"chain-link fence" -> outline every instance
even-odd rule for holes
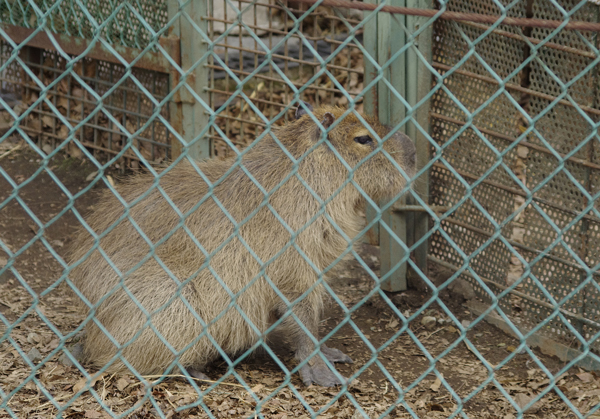
[[[598,270],[600,250],[598,107],[600,6],[588,1],[469,1],[389,0],[385,2],[329,0],[147,1],[112,2],[9,0],[0,2],[0,321],[0,418],[227,417],[600,418]]]

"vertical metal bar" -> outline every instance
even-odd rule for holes
[[[208,34],[211,40],[215,38],[214,30],[214,26],[215,22],[211,20],[208,23]],[[210,71],[209,74],[210,74],[208,87],[213,90],[214,90],[215,81],[214,76],[214,71]],[[214,92],[210,91],[209,94],[209,103],[212,109],[215,109],[216,107]],[[208,16],[214,16],[214,5],[213,1],[208,1]],[[210,155],[213,156],[215,155],[215,146],[213,141],[210,141]],[[212,139],[216,135],[216,131],[213,125],[209,133],[209,134]],[[214,57],[210,55],[208,64],[214,66]]]
[[[412,107],[425,97],[431,91],[431,74],[423,61],[417,54],[416,48],[429,64],[432,60],[432,38],[433,30],[431,24],[416,39],[415,47],[407,51],[407,63],[409,67],[407,83],[410,92],[408,100]],[[415,141],[417,152],[417,170],[423,168],[430,159],[430,147],[428,138],[413,123],[409,123],[407,134]],[[429,228],[429,218],[426,212],[416,212],[411,214],[414,220],[409,220],[408,244],[412,245],[425,236]],[[430,100],[426,100],[413,114],[413,120],[428,133],[430,132],[429,112],[430,108]],[[427,171],[414,182],[413,189],[425,203],[429,203],[429,175]],[[428,242],[426,241],[414,250],[414,260],[418,268],[427,275],[427,264]],[[407,28],[411,34],[427,23],[428,18],[407,16]],[[433,8],[433,0],[407,0],[407,7],[422,8]]]
[[[364,84],[365,86],[377,77],[377,72],[375,67],[371,60],[378,62],[377,48],[378,30],[378,24],[377,16],[373,16],[365,25],[363,38],[365,50],[371,53],[371,57],[364,57],[365,68],[364,69]],[[364,110],[366,114],[373,116],[378,114],[378,90],[376,86],[366,91],[364,98]],[[379,224],[377,223],[367,232],[364,238],[364,242],[374,245],[379,245]],[[371,205],[367,204],[366,211],[366,219],[368,223],[376,217],[377,211]],[[366,20],[374,12],[365,12],[364,16]],[[366,3],[375,4],[377,0],[365,0]]]
[[[173,97],[170,113],[172,123],[184,140],[189,144],[187,154],[194,159],[210,158],[210,139],[208,135],[198,138],[201,131],[208,123],[208,116],[203,105],[188,91],[188,87],[192,90],[207,103],[209,103],[208,93],[205,89],[208,83],[208,71],[206,63],[202,63],[189,71],[207,51],[207,45],[203,38],[193,25],[190,20],[205,33],[208,33],[208,21],[202,18],[207,15],[209,0],[190,0],[182,5],[178,0],[168,0],[168,13],[170,18],[181,12],[178,20],[173,26],[171,34],[178,37],[180,41],[181,67],[186,73],[185,78],[187,87],[182,87]],[[172,145],[173,159],[182,153],[182,145],[178,140],[173,140]],[[177,75],[172,73],[170,82],[172,89],[179,81]]]
[[[383,71],[383,75],[394,87],[397,93],[403,97],[411,107],[426,95],[430,88],[430,74],[417,53],[417,47],[428,61],[431,55],[431,29],[429,28],[416,39],[414,44],[386,67]],[[404,47],[409,37],[428,19],[417,17],[381,13],[365,26],[365,46],[368,51],[374,51],[374,60],[380,65],[385,65],[395,53]],[[378,232],[381,255],[381,275],[389,274],[388,278],[382,285],[382,289],[389,291],[400,291],[406,289],[407,263],[397,264],[406,257],[405,249],[384,229],[379,226],[379,231],[373,229],[367,234],[366,241],[375,244]],[[365,94],[365,110],[368,114],[377,115],[382,123],[395,126],[407,116],[407,110],[399,98],[381,81],[378,86]],[[382,216],[382,221],[387,224],[397,237],[409,245],[413,244],[428,231],[428,219],[426,213],[418,213],[387,211]],[[429,159],[427,138],[419,130],[416,124],[428,129],[428,103],[413,112],[411,121],[400,129],[416,142],[418,167],[423,167]],[[432,8],[432,0],[390,0],[387,4],[404,7]],[[415,256],[419,268],[426,272],[427,243],[423,243],[416,251]],[[374,65],[365,60],[365,85],[378,76]],[[416,192],[427,202],[428,180],[426,176],[419,180]],[[372,208],[367,208],[367,219],[371,221],[377,212]],[[401,197],[394,205],[406,205],[411,198]],[[371,4],[379,0],[369,0]]]
[[[405,117],[407,110],[396,94],[410,101],[407,97],[409,84],[407,78],[407,56],[406,51],[391,62],[385,71],[385,78],[390,81],[396,92],[392,92],[383,82],[379,84],[379,108],[378,117],[382,123],[392,126],[398,125]],[[386,281],[381,284],[383,290],[394,292],[406,290],[406,275],[407,263],[397,264],[406,256],[406,252],[400,243],[385,229],[380,226],[381,275],[389,275]],[[387,13],[380,13],[378,17],[378,60],[380,65],[384,65],[389,62],[393,55],[405,45],[407,36],[404,26],[406,25],[406,16],[393,16]],[[407,244],[407,213],[399,213],[390,209],[382,214],[382,219],[400,240]],[[406,0],[391,0],[390,5],[406,7]],[[406,197],[401,197],[395,205],[406,205]],[[401,131],[407,132],[407,125],[401,127]]]

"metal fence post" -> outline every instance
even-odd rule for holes
[[[418,56],[414,48],[418,48],[425,57],[430,60],[431,54],[431,27],[418,36],[413,45],[384,69],[384,77],[389,80],[399,94],[412,106],[425,96],[430,88],[430,77],[429,72]],[[380,65],[387,63],[394,54],[406,45],[410,34],[418,30],[420,24],[426,22],[426,18],[378,13],[376,17],[370,20],[365,27],[365,46],[368,51],[373,51],[373,59]],[[407,286],[406,278],[407,263],[395,268],[399,261],[405,258],[406,253],[402,246],[383,229],[371,229],[366,240],[375,245],[378,233],[381,255],[381,276],[392,273],[382,285],[382,289],[393,292],[405,290]],[[399,124],[406,116],[407,109],[382,81],[365,95],[365,111],[369,114],[377,116],[382,123],[393,126]],[[393,230],[396,235],[408,245],[412,244],[426,233],[428,228],[428,219],[426,213],[399,212],[390,210],[382,214],[382,220]],[[423,167],[428,160],[428,141],[411,121],[400,129],[417,143],[418,167]],[[392,0],[387,3],[393,6],[427,8],[432,8],[431,0]],[[413,113],[412,117],[421,127],[428,127],[428,106],[422,106]],[[416,251],[415,258],[420,269],[426,271],[427,244],[423,243]],[[365,85],[378,76],[374,65],[365,59]],[[427,178],[419,180],[419,187],[414,188],[427,203]],[[410,204],[405,196],[396,201],[395,206]],[[372,219],[375,214],[374,208],[367,208],[367,219]],[[379,0],[370,0],[372,4]]]
[[[378,62],[377,46],[378,32],[378,18],[377,14],[365,24],[364,31],[364,42],[365,50],[371,53],[371,57],[374,61]],[[364,101],[364,110],[367,115],[378,116],[378,96],[377,88],[373,88],[365,92]],[[377,74],[375,67],[370,60],[365,57],[364,84],[366,85],[376,78]],[[379,224],[377,223],[369,230],[363,240],[372,245],[379,245]],[[367,203],[366,212],[366,217],[367,221],[373,220],[376,216],[376,210]],[[364,12],[365,19],[374,12]],[[378,0],[364,0],[368,3],[374,3]]]
[[[431,89],[431,73],[413,47],[406,52],[407,62],[407,96],[405,97],[412,107],[428,95]],[[416,122],[421,127],[430,133],[430,100],[426,100],[414,113],[412,120],[408,123],[406,134],[415,141],[417,152],[417,170],[423,168],[430,159],[430,146],[427,135],[423,134],[412,121]],[[424,236],[429,229],[429,217],[425,211],[411,213],[413,220],[409,223],[408,244],[412,245]],[[432,63],[432,43],[433,25],[431,24],[416,38],[415,47],[428,62]],[[413,185],[413,189],[425,203],[429,203],[429,175],[426,171]],[[422,272],[427,273],[427,264],[428,242],[426,241],[414,250],[414,261]],[[428,22],[428,18],[413,16],[405,16],[408,33],[413,33]],[[433,8],[433,0],[406,0],[406,7],[425,9]],[[413,198],[409,197],[409,204],[413,203]]]
[[[179,38],[180,61],[183,71],[187,72],[209,50],[206,42],[190,21],[200,28],[204,33],[208,33],[208,21],[203,17],[208,16],[208,0],[190,0],[186,2],[178,0],[168,0],[168,14],[170,18],[180,14],[173,26],[170,35]],[[187,87],[183,86],[173,96],[170,109],[171,124],[188,144],[192,142],[186,153],[193,159],[202,159],[209,158],[211,153],[209,134],[197,139],[201,131],[208,124],[209,118],[203,105],[196,100]],[[208,104],[208,93],[205,89],[208,82],[208,70],[204,62],[188,73],[186,77],[186,84]],[[178,140],[172,138],[172,158],[181,154],[183,146]],[[180,81],[180,73],[173,71],[170,78],[171,88],[175,87]]]

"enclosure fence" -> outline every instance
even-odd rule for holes
[[[0,321],[0,354],[8,355],[0,366],[0,417],[242,417],[289,417],[282,404],[294,399],[305,417],[531,417],[533,408],[550,399],[564,407],[564,417],[600,418],[600,393],[580,397],[563,383],[569,372],[597,371],[600,366],[600,140],[598,133],[600,109],[600,6],[593,1],[561,0],[383,0],[242,0],[86,1],[0,0],[0,133],[0,215],[17,206],[33,234],[18,243],[9,236],[10,219],[0,237]],[[143,171],[161,179],[180,163],[210,158],[233,159],[233,167],[252,177],[240,158],[291,118],[301,102],[344,107],[346,116],[373,115],[393,130],[377,149],[396,131],[408,134],[417,147],[417,172],[391,201],[375,202],[366,195],[365,227],[335,262],[323,271],[306,258],[341,315],[315,343],[313,357],[342,330],[351,330],[368,353],[348,376],[348,383],[319,394],[305,392],[296,375],[311,358],[294,365],[281,361],[257,327],[240,311],[259,338],[257,344],[235,357],[218,348],[225,367],[217,380],[203,384],[182,373],[195,396],[174,400],[166,377],[144,377],[131,367],[132,381],[114,385],[136,387],[135,403],[108,401],[106,368],[89,370],[77,360],[73,345],[87,324],[94,321],[94,310],[67,326],[57,324],[46,303],[61,287],[85,300],[68,276],[83,260],[68,264],[62,244],[46,235],[68,216],[96,239],[92,253],[115,225],[100,233],[89,227],[79,202],[99,187],[110,189],[123,209],[123,216],[150,245],[148,256],[125,274],[107,257],[106,263],[123,277],[156,256],[156,246],[129,216],[132,206],[155,191],[145,190],[133,204],[122,198],[113,178]],[[325,280],[344,257],[356,259],[369,289],[350,305]],[[545,379],[524,401],[498,374],[525,356],[529,367],[539,370]],[[445,364],[462,347],[484,372],[482,379],[466,391],[453,383]],[[66,197],[51,217],[45,217],[23,195],[43,175]],[[491,362],[472,333],[486,322],[516,339],[516,345]],[[250,384],[245,364],[254,350],[261,349],[281,368],[281,381]],[[93,172],[80,190],[69,188],[57,173],[56,160],[63,155],[93,166]],[[24,260],[39,247],[61,271],[44,286],[34,283]],[[383,330],[358,324],[357,313],[375,298],[381,300],[391,320]],[[385,401],[374,407],[354,384],[376,369],[385,383]],[[455,333],[440,349],[429,345],[435,330],[423,331],[424,320],[435,308]],[[487,416],[472,406],[491,386],[507,404],[501,416]],[[398,372],[411,363],[405,351],[394,351],[400,338],[407,339],[427,365],[410,379]],[[50,383],[59,358],[83,379],[62,389]],[[26,177],[17,178],[7,159],[26,150],[38,166]],[[273,259],[264,262],[245,244],[262,270],[254,282],[267,277],[267,267],[294,244],[304,228],[293,230],[275,213],[292,237]],[[413,395],[427,383],[446,392],[449,405],[436,401],[420,407]],[[474,295],[458,310],[443,295],[458,282],[472,288]],[[414,287],[427,296],[419,307],[407,311],[398,304],[397,293]],[[55,345],[41,344],[26,331],[31,317],[38,319]],[[355,248],[365,242],[380,247],[380,269],[372,266]],[[222,389],[229,384],[243,391],[234,409],[226,408]],[[239,230],[254,214],[250,215],[219,248],[242,238]],[[352,176],[356,169],[347,165],[348,177],[344,184],[363,191]],[[276,289],[277,296],[289,303],[288,315],[301,323],[292,310],[301,300],[290,302]],[[8,299],[8,290],[18,289],[23,297],[18,304]],[[246,289],[232,295],[228,310],[239,310],[236,300]],[[281,183],[293,177],[309,188],[302,176],[292,171]],[[177,374],[179,355],[164,374]],[[190,280],[165,271],[177,285]],[[460,319],[466,306],[474,316],[469,322]],[[558,367],[548,367],[545,356],[554,356]],[[183,225],[189,214],[174,207]],[[39,406],[25,406],[34,393]],[[141,307],[148,319],[146,326],[153,327],[151,314]],[[45,276],[41,261],[34,275]],[[284,319],[278,319],[267,331],[272,332]],[[210,269],[210,255],[206,259],[201,269]],[[266,207],[273,191],[263,194]],[[327,143],[325,129],[318,144]]]

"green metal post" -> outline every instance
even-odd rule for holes
[[[207,16],[208,0],[191,0],[186,3],[182,4],[177,0],[168,0],[168,10],[169,18],[179,14],[179,18],[173,26],[170,35],[178,38],[180,43],[180,59],[182,70],[186,72],[195,65],[207,51],[208,46],[205,40],[192,24],[190,20],[194,22],[204,33],[208,33],[208,21],[203,18]],[[203,105],[196,100],[187,87],[182,86],[173,97],[170,110],[171,123],[187,143],[194,142],[189,147],[187,153],[190,157],[198,160],[209,158],[211,149],[208,135],[197,139],[202,129],[206,127],[209,118]],[[172,72],[170,80],[172,88],[179,83],[181,77],[185,78],[186,84],[190,88],[208,104],[208,93],[205,89],[208,82],[208,70],[205,63],[201,63],[186,75],[180,76],[178,72]],[[183,145],[174,138],[171,143],[173,158],[181,154]]]
[[[371,58],[378,63],[377,49],[378,29],[377,20],[377,16],[373,16],[373,18],[366,23],[364,29],[364,41],[365,49],[372,54]],[[378,115],[378,95],[377,86],[366,92],[364,98],[364,110],[367,115]],[[370,60],[366,56],[364,60],[365,66],[365,85],[374,79],[377,75],[376,69]],[[379,245],[379,224],[375,224],[367,233],[364,239],[365,242],[374,245]],[[372,220],[377,216],[376,211],[371,205],[367,204],[366,213],[366,218],[368,221]],[[365,18],[372,14],[372,12],[365,12]],[[364,0],[368,3],[374,3],[376,0]]]
[[[429,72],[416,53],[417,47],[428,60],[431,55],[431,29],[427,29],[418,38],[413,46],[394,60],[384,71],[384,76],[394,87],[399,94],[412,106],[425,96],[430,89]],[[409,36],[416,31],[426,18],[380,13],[365,26],[365,46],[368,51],[373,51],[373,58],[380,65],[387,63],[395,53],[405,46]],[[378,232],[381,256],[381,276],[392,273],[382,285],[383,290],[395,292],[405,290],[407,286],[407,263],[395,268],[399,261],[405,258],[406,253],[402,247],[385,229],[371,230],[367,238],[370,243],[376,242],[371,238]],[[407,109],[382,81],[365,95],[365,111],[369,114],[376,115],[382,123],[394,126],[401,122],[406,116]],[[428,226],[428,221],[426,213],[399,212],[391,210],[382,214],[382,219],[399,238],[409,245],[426,233]],[[419,132],[415,124],[410,122],[401,129],[416,142],[418,167],[422,167],[428,161],[428,151],[427,138]],[[394,6],[428,8],[432,7],[431,0],[391,0],[386,3]],[[428,127],[428,106],[421,106],[413,115],[413,119],[423,127]],[[422,270],[426,271],[427,244],[422,244],[414,254],[418,265]],[[365,60],[365,72],[366,84],[377,77],[377,72],[369,60]],[[427,201],[427,179],[420,179],[418,183],[423,186],[415,190]],[[394,207],[410,204],[404,196],[394,203]],[[376,210],[367,207],[367,219],[373,219]],[[373,4],[379,0],[368,0]]]
[[[407,99],[411,106],[415,105],[431,91],[431,73],[413,47],[407,51],[406,59],[408,72],[406,81],[408,90]],[[407,127],[407,133],[415,142],[417,153],[417,171],[427,164],[430,159],[430,147],[428,138],[418,130],[416,125],[411,120]],[[409,225],[409,245],[413,244],[425,235],[429,229],[429,218],[427,212],[415,212],[411,214],[412,219]],[[429,25],[416,39],[415,47],[428,62],[432,63],[432,41],[433,25]],[[430,127],[430,101],[426,100],[413,114],[413,120],[428,132]],[[413,189],[425,203],[429,203],[429,174],[426,172],[413,183]],[[427,263],[428,243],[426,241],[414,250],[414,261],[421,271],[427,274]],[[411,34],[427,23],[427,18],[412,16],[406,16],[406,26]],[[406,0],[406,7],[417,8],[433,8],[432,0]],[[409,204],[413,204],[411,196]]]
[[[406,290],[407,286],[406,279],[407,264],[405,263],[394,269],[394,266],[407,254],[400,244],[384,228],[380,228],[381,275],[391,274],[382,285],[382,289],[394,292]],[[406,18],[400,15],[393,16],[388,13],[380,13],[378,17],[378,60],[380,65],[387,63],[397,51],[406,44],[406,33],[400,22]],[[379,111],[378,116],[381,122],[394,127],[405,118],[406,110],[401,102],[384,83],[380,82],[378,86]],[[406,73],[406,52],[394,60],[385,71],[385,77],[402,97],[407,98]],[[398,213],[390,209],[383,214],[382,219],[403,243],[407,243],[407,223],[408,213]],[[398,6],[405,6],[405,2],[401,0],[392,0],[389,5]],[[406,205],[406,197],[401,197],[394,205]],[[406,125],[401,129],[406,132]]]

